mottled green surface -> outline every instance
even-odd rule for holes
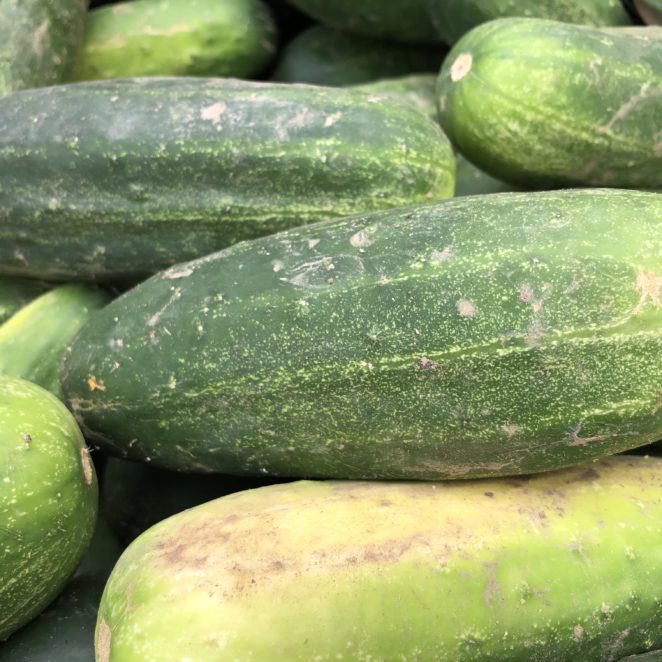
[[[302,482],[239,493],[187,511],[152,528],[130,546],[119,561],[104,592],[96,634],[98,662],[154,662],[240,660],[258,662],[314,660],[476,662],[480,661],[609,662],[627,654],[662,645],[662,606],[658,581],[662,571],[662,460],[623,457],[533,478],[455,483]]]
[[[539,471],[577,463],[662,438],[662,321],[660,256],[662,249],[662,195],[627,191],[591,190],[473,197],[329,222],[242,244],[194,262],[177,265],[117,299],[85,327],[74,344],[64,371],[64,391],[90,437],[109,451],[176,469],[309,477],[378,478],[454,478]]]
[[[94,287],[83,285],[65,285],[53,289],[37,298],[17,312],[0,327],[0,373],[26,379],[43,387],[60,397],[59,370],[65,349],[82,326],[88,319],[110,301],[111,297],[106,293]]]
[[[607,26],[630,25],[631,21],[620,0],[427,0],[430,17],[440,36],[447,43],[452,44],[477,25],[499,18],[520,17],[548,19],[589,26]]]
[[[333,86],[349,86],[380,79],[422,72],[436,72],[441,65],[445,52],[438,47],[433,47],[398,44],[390,41],[356,35],[320,25],[315,25],[295,37],[281,52],[278,63],[272,79],[283,82],[294,82]]]
[[[240,78],[249,78],[261,73],[276,51],[277,34],[271,13],[261,0],[131,0],[91,10],[87,21],[85,37],[75,76],[79,80],[119,78],[138,76],[230,76]]]
[[[88,546],[95,526],[97,507],[97,485],[95,473],[82,436],[72,416],[54,396],[34,384],[6,376],[0,376],[0,640],[4,639],[39,613],[58,595],[75,569]]]
[[[145,463],[131,462],[115,458],[107,458],[100,498],[100,508],[121,540],[127,543],[158,522],[183,510],[234,492],[263,486],[270,483],[265,479],[218,475],[193,475],[164,470]]]
[[[42,293],[47,289],[46,285],[37,281],[33,281],[15,278],[0,277],[0,325],[4,322],[20,309]]]
[[[73,67],[83,39],[84,24],[88,0],[0,0],[0,95],[19,90],[56,84],[64,80]]]
[[[94,632],[100,600],[107,579],[116,561],[123,549],[103,518],[99,518],[90,546],[75,574],[55,601],[30,623],[11,636],[6,642],[0,643],[0,662],[94,662]]]
[[[130,80],[81,83],[8,95],[0,100],[0,273],[38,275],[53,278],[137,279],[179,261],[195,258],[238,241],[306,223],[361,212],[450,197],[453,193],[455,166],[450,145],[439,127],[406,106],[378,102],[355,91],[220,79],[183,78]]]
[[[654,28],[614,28],[605,30],[536,19],[501,19],[476,28],[457,43],[445,61],[438,81],[439,103],[442,125],[449,137],[473,163],[495,177],[525,187],[549,188],[555,185],[583,185],[662,189],[662,35]]]
[[[322,23],[332,27],[363,35],[409,42],[436,42],[438,38],[429,17],[425,0],[287,0],[294,6]]]

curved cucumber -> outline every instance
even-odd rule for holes
[[[37,281],[33,281],[13,278],[0,277],[0,325],[4,322],[20,309],[42,293],[47,289],[46,285]]]
[[[495,177],[525,187],[549,188],[558,185],[583,185],[662,189],[662,140],[660,120],[662,113],[662,35],[653,28],[616,28],[605,30],[536,19],[501,19],[476,28],[457,43],[445,61],[439,79],[441,124],[451,139],[473,163]]]
[[[437,48],[399,44],[384,40],[356,35],[320,25],[315,25],[296,36],[282,51],[272,79],[283,82],[293,82],[332,86],[346,86],[414,73],[438,71],[445,52]]]
[[[4,639],[39,613],[58,595],[76,568],[91,539],[95,524],[97,508],[97,484],[94,469],[82,436],[72,416],[55,397],[40,387],[20,379],[0,375],[0,640]]]
[[[99,289],[83,285],[66,285],[55,288],[35,299],[16,313],[0,327],[0,373],[26,379],[43,387],[60,397],[59,374],[60,366],[66,347],[86,321],[110,301],[111,297]]]
[[[88,2],[84,0],[0,0],[0,95],[29,88],[53,85],[65,80],[74,65],[82,42]]]
[[[174,266],[126,293],[93,318],[78,335],[64,365],[63,388],[73,410],[89,437],[112,453],[179,470],[309,477],[378,478],[458,478],[543,471],[577,463],[661,439],[662,311],[660,256],[662,249],[662,195],[629,191],[582,190],[559,192],[478,196],[338,220],[244,243],[199,260]]]
[[[480,24],[501,18],[515,18],[519,17],[547,19],[582,25],[599,27],[629,25],[631,21],[620,0],[540,0],[427,0],[430,16],[442,40],[449,44],[455,43],[466,33]]]
[[[179,261],[198,257],[241,240],[324,219],[450,197],[454,189],[455,165],[450,145],[440,128],[406,106],[377,103],[356,91],[306,86],[280,85],[225,79],[176,78],[143,79],[78,83],[0,97],[0,273],[66,279],[137,279]]]
[[[130,2],[120,2],[91,11],[87,23],[85,37],[74,77],[79,80],[87,80],[144,76],[228,76],[240,78],[249,78],[261,73],[276,51],[277,34],[271,13],[262,0],[134,0]]]
[[[194,508],[153,527],[126,550],[111,575],[102,600],[96,634],[97,659],[109,662],[141,660],[215,662],[220,659],[265,662],[273,660],[433,660],[441,662],[484,662],[490,660],[526,660],[606,662],[662,643],[662,609],[657,578],[661,575],[662,460],[620,457],[587,466],[526,479],[471,481],[459,483],[300,482],[239,493]]]

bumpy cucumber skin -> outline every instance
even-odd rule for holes
[[[438,82],[441,124],[450,138],[473,163],[495,177],[526,188],[583,185],[662,189],[662,37],[652,28],[616,28],[604,30],[537,19],[501,19],[478,27],[457,43],[445,61]]]
[[[0,0],[0,95],[29,88],[54,85],[66,79],[75,63],[83,38],[85,18],[88,5],[87,0]]]
[[[59,381],[60,364],[66,347],[87,320],[111,300],[110,295],[95,287],[74,284],[57,287],[35,299],[17,312],[0,327],[0,373],[26,379],[45,388],[58,397],[62,397]]]
[[[310,222],[453,196],[455,167],[451,146],[440,128],[409,107],[383,103],[354,91],[220,79],[184,78],[145,78],[73,84],[15,94],[0,99],[0,274],[102,280],[139,278],[181,261],[200,256],[242,240]]]
[[[438,38],[427,11],[426,0],[408,0],[405,4],[398,0],[289,0],[290,3],[306,14],[326,25],[339,29],[368,36],[415,43],[435,43]]]
[[[132,0],[118,3],[90,11],[83,45],[74,78],[78,80],[88,80],[145,76],[222,76],[249,78],[261,73],[276,52],[277,38],[275,25],[270,11],[261,0],[187,0]]]
[[[459,478],[549,470],[645,444],[662,437],[660,255],[662,248],[662,195],[628,191],[577,191],[479,196],[344,219],[249,242],[165,271],[114,301],[83,328],[65,359],[63,378],[65,396],[87,434],[109,452],[179,470],[309,477],[380,478]]]
[[[0,325],[8,319],[21,308],[48,289],[46,285],[37,281],[33,281],[13,278],[0,277]]]
[[[20,379],[0,375],[0,529],[0,640],[4,639],[39,613],[58,595],[76,568],[91,539],[95,525],[97,509],[97,484],[95,472],[82,436],[72,416],[55,397],[40,387]]]
[[[300,482],[238,493],[184,512],[150,529],[126,550],[111,575],[102,599],[96,634],[98,662],[169,662],[189,657],[200,662],[227,660],[415,660],[463,661],[520,660],[606,662],[662,643],[662,607],[657,579],[662,571],[659,537],[662,532],[662,461],[651,458],[618,457],[583,467],[525,479],[472,481],[461,483]]]
[[[453,44],[472,29],[481,24],[496,19],[510,17],[540,18],[596,27],[630,25],[631,21],[620,0],[536,0],[427,0],[430,17],[444,43]]]
[[[283,49],[272,78],[277,81],[332,86],[346,86],[414,73],[439,71],[445,52],[439,48],[400,44],[378,39],[356,35],[320,25],[315,25],[298,35]]]

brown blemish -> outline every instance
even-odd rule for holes
[[[490,498],[492,498],[494,497],[494,493],[490,491],[486,491],[488,492],[484,492],[484,495]]]
[[[655,416],[662,408],[662,388],[661,388],[658,394],[658,399],[651,413],[651,415]]]
[[[469,53],[461,53],[455,60],[451,66],[450,71],[450,77],[453,82],[458,82],[468,74],[471,70],[473,62],[473,56]]]
[[[656,307],[660,307],[660,292],[662,288],[662,277],[657,276],[653,271],[642,271],[637,274],[635,287],[640,294],[640,299],[630,315],[637,315],[643,308],[649,300]]]
[[[494,563],[485,563],[484,565],[488,573],[487,585],[483,595],[486,604],[488,608],[492,608],[494,605],[494,599],[501,587],[497,580],[496,575],[498,564]]]
[[[590,468],[585,470],[575,478],[574,478],[565,482],[569,483],[598,480],[600,478],[600,474],[593,468]]]
[[[32,436],[31,435],[26,433],[22,435],[22,438],[25,443],[29,445],[30,444],[32,440]]]
[[[97,390],[102,392],[106,392],[106,387],[102,381],[98,381],[94,375],[92,375],[88,378],[87,382],[89,389],[93,392]]]
[[[102,616],[97,629],[96,646],[97,662],[109,662],[110,658],[110,654],[112,634],[110,629],[105,621],[105,620]]]
[[[227,107],[225,103],[220,101],[202,109],[201,112],[201,118],[204,120],[211,121],[215,125],[219,125],[221,116],[225,113]]]
[[[84,447],[81,447],[80,452],[81,462],[85,484],[89,486],[92,484],[94,476],[94,471],[92,463],[88,449]]]
[[[574,626],[573,631],[573,637],[572,637],[574,641],[579,641],[583,638],[584,634],[584,628],[580,625],[579,624]]]
[[[46,20],[40,24],[34,32],[32,48],[34,54],[39,55],[39,56],[43,54],[44,48],[43,43],[49,27],[49,22]]]
[[[425,371],[435,371],[437,368],[437,364],[432,361],[424,356],[419,359],[417,363],[420,368]]]
[[[523,428],[515,424],[511,423],[508,423],[500,427],[501,429],[506,435],[509,439],[521,433]]]
[[[476,316],[476,308],[474,304],[468,300],[464,299],[458,301],[456,305],[458,312],[461,317],[465,317],[472,318]]]

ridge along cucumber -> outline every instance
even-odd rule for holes
[[[631,25],[632,21],[620,0],[553,0],[480,0],[427,0],[429,15],[444,43],[453,44],[465,34],[480,24],[501,18],[516,18],[521,17],[546,19],[596,27]]]
[[[87,0],[0,0],[0,95],[29,88],[54,85],[66,79],[75,63],[82,41],[88,4]]]
[[[0,375],[0,540],[0,640],[4,639],[41,612],[61,591],[74,571],[88,546],[94,530],[97,511],[97,484],[95,472],[82,436],[72,416],[55,397],[40,387],[24,380]]]
[[[661,573],[662,460],[619,457],[586,466],[528,478],[470,481],[461,483],[299,482],[243,492],[204,504],[160,523],[141,536],[125,551],[112,573],[102,598],[96,632],[97,662],[172,662],[188,658],[201,662],[293,660],[424,660],[470,662],[493,660],[525,660],[608,662],[647,647],[662,645],[662,612],[658,579]]]
[[[128,280],[141,278],[179,261],[195,258],[236,242],[315,221],[453,196],[455,167],[451,146],[440,128],[407,106],[378,103],[355,91],[221,79],[183,78],[145,78],[81,83],[19,93],[0,98],[0,274],[37,276],[52,279]]]
[[[333,221],[242,244],[162,272],[112,302],[81,330],[63,364],[63,390],[87,437],[112,454],[184,471],[286,476],[391,479],[438,479],[531,473],[575,464],[662,439],[662,321],[660,257],[662,249],[662,195],[630,191],[575,190],[555,192],[477,196]]]
[[[21,308],[48,289],[47,285],[39,282],[15,278],[0,277],[0,325],[8,319]]]
[[[277,33],[271,12],[261,0],[133,0],[95,9],[89,13],[83,45],[74,78],[81,80],[120,78],[139,76],[225,76],[248,78],[260,74],[273,57],[277,46]]]
[[[426,5],[426,0],[409,0],[406,4],[406,8],[400,0],[288,0],[292,5],[321,23],[331,27],[365,36],[415,43],[433,43],[439,41],[435,29],[431,24]]]
[[[401,44],[379,39],[357,35],[321,25],[314,25],[298,35],[283,48],[272,78],[277,81],[332,86],[349,86],[380,79],[422,72],[438,72],[446,52],[439,47]]]
[[[457,43],[445,61],[439,77],[438,89],[441,123],[449,138],[474,164],[495,177],[527,188],[580,185],[662,189],[662,139],[660,135],[662,108],[662,34],[653,28],[626,28],[600,29],[536,19],[500,19],[475,28]]]
[[[110,295],[94,287],[83,285],[64,285],[55,288],[38,297],[17,312],[0,326],[0,373],[26,379],[41,386],[61,398],[62,394],[59,383],[60,364],[67,346],[85,322],[111,300]]]

